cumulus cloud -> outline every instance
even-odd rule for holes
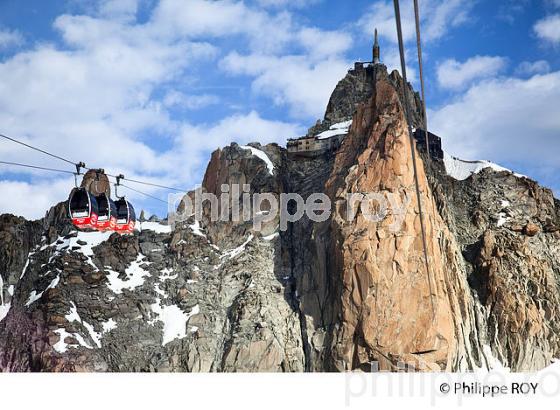
[[[190,95],[185,94],[175,90],[172,90],[166,94],[163,100],[164,105],[168,107],[174,107],[192,110],[200,109],[208,106],[217,104],[221,101],[218,96],[210,94]]]
[[[533,61],[535,62],[525,61],[519,64],[515,71],[516,74],[521,75],[528,75],[541,74],[548,73],[551,69],[550,64],[545,60]]]
[[[309,54],[311,59],[325,58],[334,57],[343,53],[349,49],[352,43],[352,39],[349,33],[338,31],[326,31],[315,28],[302,28],[297,34],[297,39]]]
[[[297,8],[301,8],[310,6],[318,3],[323,0],[256,0],[256,3],[263,7],[280,8],[286,7]]]
[[[33,182],[29,182],[9,180],[0,180],[0,207],[0,213],[11,213],[17,215],[22,215],[29,219],[38,219],[43,217],[48,209],[55,204],[68,198],[69,190],[73,183],[73,177],[60,179],[39,179]]]
[[[277,57],[257,54],[243,55],[233,52],[228,55],[222,62],[223,71],[233,74],[249,75],[255,78],[252,84],[254,92],[271,97],[276,105],[287,105],[291,110],[291,115],[297,118],[319,118],[323,116],[329,97],[336,84],[344,76],[350,63],[340,59],[327,59],[317,62],[310,61],[306,56],[285,56]]]
[[[505,68],[507,61],[505,58],[497,56],[475,56],[462,63],[454,59],[448,59],[439,64],[437,68],[437,77],[438,83],[442,88],[459,90],[466,87],[476,79],[493,77]]]
[[[286,12],[271,14],[259,9],[251,7],[240,1],[222,0],[213,1],[197,0],[190,0],[186,2],[182,0],[160,0],[154,12],[152,23],[154,29],[159,35],[171,38],[179,36],[187,36],[191,38],[195,38],[203,36],[207,38],[241,35],[245,35],[251,49],[260,51],[271,50],[278,52],[284,49],[291,38],[293,22],[290,14]]]
[[[23,36],[18,31],[5,29],[0,28],[0,50],[9,48],[15,46],[20,46],[23,42]]]
[[[508,78],[480,81],[451,103],[429,113],[432,130],[442,137],[445,150],[466,159],[489,159],[507,164],[515,164],[522,173],[530,171],[530,175],[546,183],[557,186],[560,181],[551,179],[546,169],[559,169],[560,159],[557,154],[560,150],[560,117],[557,112],[560,99],[560,72],[556,71],[545,75],[536,75],[528,79]]]
[[[538,38],[548,43],[556,44],[560,44],[560,14],[553,14],[542,19],[536,22],[533,29]]]
[[[197,108],[217,102],[212,95],[189,92],[189,77],[192,71],[215,59],[217,52],[216,47],[198,39],[196,33],[216,30],[221,23],[230,28],[226,15],[217,15],[215,22],[201,13],[202,22],[186,31],[169,35],[168,28],[178,22],[173,15],[171,22],[164,19],[163,8],[173,3],[178,7],[186,3],[162,1],[143,23],[136,21],[137,1],[102,1],[97,11],[87,15],[63,15],[56,18],[53,26],[60,36],[61,43],[40,43],[0,62],[0,120],[2,132],[75,161],[84,160],[89,167],[103,167],[113,174],[123,173],[128,177],[171,186],[192,187],[199,179],[210,151],[229,142],[233,136],[243,141],[296,136],[301,131],[298,125],[266,120],[253,111],[245,115],[225,116],[216,126],[191,124],[186,118],[172,118],[169,108]],[[12,212],[30,217],[38,217],[50,206],[65,197],[72,186],[64,177],[20,169],[2,167],[2,191],[13,200],[0,203],[0,210]],[[0,156],[14,161],[72,170],[69,165],[10,143],[1,143]],[[244,3],[222,2],[230,6],[226,11],[246,10]],[[140,187],[144,192],[162,197],[166,193],[151,187]],[[143,207],[147,200],[134,193],[128,193]],[[173,84],[180,80],[183,92],[177,91]],[[192,1],[188,5],[204,7],[200,2]],[[235,24],[242,27],[245,22],[241,19]],[[48,188],[53,186],[65,188],[59,190]],[[220,35],[229,35],[225,29]]]
[[[419,3],[420,11],[423,40],[428,41],[436,40],[444,36],[450,29],[466,23],[470,18],[470,13],[475,1],[471,0],[426,0]],[[383,0],[374,2],[357,24],[367,36],[372,34],[376,26],[380,35],[392,43],[397,44],[397,37],[393,1]],[[414,8],[411,0],[404,0],[400,5],[404,42],[415,40],[415,29]]]

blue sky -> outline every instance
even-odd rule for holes
[[[199,0],[78,0],[38,1],[0,0],[0,132],[51,150],[67,158],[133,178],[190,189],[200,182],[211,151],[234,141],[245,143],[252,141],[284,143],[287,138],[300,135],[323,114],[332,89],[356,59],[369,59],[373,27],[379,27],[383,62],[391,69],[398,68],[392,1],[348,1],[304,0],[203,1]],[[446,151],[466,159],[488,159],[527,175],[560,193],[560,137],[560,0],[420,0],[430,129],[442,137]],[[71,176],[0,167],[0,212],[11,212],[35,219],[53,204],[65,199],[73,184]],[[0,142],[0,159],[67,169],[68,165],[6,142]],[[410,76],[417,85],[411,0],[401,0]],[[166,212],[166,205],[131,192],[136,206],[161,215]],[[166,200],[167,191],[134,185],[148,193]]]

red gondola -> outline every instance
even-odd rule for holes
[[[94,196],[84,188],[74,188],[71,193],[68,200],[69,208],[69,216],[76,227],[81,229],[90,228],[96,229],[98,217],[98,205]]]
[[[117,222],[117,209],[115,203],[108,195],[104,193],[96,197],[96,199],[98,206],[98,216],[96,225],[96,229],[102,231],[111,230],[115,230]]]
[[[122,197],[115,202],[117,213],[116,211],[117,217],[115,231],[121,233],[132,233],[134,230],[136,219],[135,211],[132,205]]]

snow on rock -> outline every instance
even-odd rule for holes
[[[94,255],[93,248],[108,240],[109,238],[114,232],[111,231],[103,232],[98,231],[90,232],[77,231],[77,235],[75,237],[67,238],[59,237],[54,243],[48,246],[55,247],[55,252],[51,257],[49,261],[50,262],[58,255],[68,250],[81,253],[87,257],[87,263],[89,264],[97,270],[98,269],[91,259]],[[81,243],[86,243],[83,245],[79,244]]]
[[[99,349],[101,346],[101,333],[96,332],[93,326],[87,322],[81,319],[77,311],[76,305],[72,301],[71,304],[70,313],[64,316],[71,323],[75,321],[81,324],[85,327],[89,334],[91,339],[96,345]],[[92,348],[90,345],[84,347]]]
[[[280,233],[276,232],[270,235],[266,236],[265,236],[262,238],[266,241],[271,241],[279,236],[279,234]]]
[[[101,323],[103,331],[102,334],[107,333],[117,328],[117,323],[111,318],[105,322],[103,322]]]
[[[11,306],[11,302],[8,302],[4,303],[4,292],[3,287],[4,285],[2,276],[0,274],[0,321],[4,319],[4,318],[8,313]],[[8,287],[8,293],[13,296],[13,290],[12,290],[11,294],[9,289]]]
[[[444,163],[447,174],[457,180],[464,180],[472,175],[480,172],[486,168],[490,168],[497,172],[505,171],[508,172],[513,173],[512,171],[489,161],[482,160],[476,161],[468,161],[459,159],[444,152]],[[522,174],[513,174],[518,177],[524,177]]]
[[[512,218],[508,217],[506,212],[503,211],[498,213],[498,217],[497,226],[500,227],[504,225]],[[506,200],[502,200],[500,204],[501,204],[502,211],[503,210],[504,210],[510,206],[511,204],[510,202]]]
[[[110,269],[106,269],[109,273],[107,276],[108,282],[107,286],[116,294],[121,294],[124,289],[132,290],[144,284],[145,277],[151,276],[149,272],[140,266],[143,265],[149,265],[149,262],[143,262],[146,256],[139,254],[136,260],[131,263],[125,270],[126,280],[121,279],[118,277],[119,273]]]
[[[348,121],[337,123],[331,126],[330,126],[329,130],[323,132],[317,135],[318,140],[319,139],[326,139],[335,136],[340,135],[344,135],[348,134],[350,126],[351,126],[352,122],[352,120],[348,120]]]
[[[160,279],[162,281],[177,279],[178,275],[177,273],[171,275],[174,270],[171,268],[165,268],[160,271],[160,274],[161,272]]]
[[[500,227],[504,225],[508,222],[510,218],[509,218],[505,212],[500,212],[498,215],[497,227]]]
[[[31,256],[35,253],[33,252],[29,252],[27,259],[21,274],[20,277],[21,280],[24,276],[29,265]]]
[[[232,259],[236,257],[242,253],[245,249],[246,245],[252,240],[253,240],[254,236],[253,234],[250,234],[247,240],[241,245],[240,246],[229,251],[223,252],[225,253],[220,256],[220,260],[221,259],[225,257],[229,257],[229,259]]]
[[[195,219],[194,223],[191,225],[189,225],[189,227],[195,236],[196,235],[206,238],[206,236],[203,232],[199,221]]]
[[[33,303],[41,298],[44,293],[45,292],[50,289],[55,288],[58,284],[60,280],[60,275],[56,275],[58,276],[52,280],[45,290],[38,293],[34,290],[31,292],[27,302],[26,302],[25,306],[28,307]]]
[[[155,303],[151,305],[152,311],[157,315],[157,319],[163,323],[163,327],[162,346],[164,346],[168,343],[176,339],[181,339],[187,336],[187,323],[192,316],[200,312],[199,305],[193,307],[190,313],[185,313],[176,305],[172,305],[160,306],[160,299],[158,298]]]
[[[490,346],[488,344],[484,344],[482,347],[484,357],[486,358],[489,369],[490,370],[495,370],[503,372],[510,372],[510,368],[504,366],[499,359],[495,357]]]
[[[171,226],[169,225],[165,225],[158,222],[151,222],[145,221],[147,222],[140,222],[136,225],[140,231],[145,230],[149,230],[153,231],[157,233],[167,234],[172,232]]]
[[[82,336],[76,333],[71,333],[67,332],[65,328],[61,328],[54,331],[55,333],[59,335],[59,341],[53,346],[54,350],[60,353],[64,353],[70,348],[77,348],[80,346],[90,349],[93,348],[86,342]],[[79,344],[68,344],[64,341],[67,337],[71,337],[77,340]]]
[[[268,156],[265,152],[256,148],[250,146],[244,145],[245,146],[240,146],[240,148],[250,150],[254,156],[258,157],[259,158],[264,161],[267,166],[268,171],[270,175],[273,175],[274,167],[274,165]]]

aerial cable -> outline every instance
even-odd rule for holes
[[[133,188],[128,186],[121,183],[120,182],[119,186],[123,187],[148,197],[153,199],[167,204],[168,202],[159,198],[146,193]]]
[[[3,134],[0,134],[0,137],[7,139],[11,141],[42,153],[50,156],[57,159],[64,161],[73,165],[76,165],[76,163],[60,156],[51,153],[23,142],[7,136]]]
[[[419,10],[418,0],[414,0],[415,21],[416,31],[417,47],[418,57],[419,73],[421,89],[422,110],[424,126],[426,150],[428,154],[428,158],[430,158],[429,138],[428,129],[426,108],[425,89],[423,73],[423,60],[422,55],[421,36]]]
[[[0,136],[6,139],[29,148],[50,156],[57,159],[64,161],[75,166],[76,168],[76,172],[79,176],[81,168],[88,170],[96,170],[96,168],[92,168],[88,167],[82,162],[77,162],[77,163],[57,155],[51,153],[44,150],[23,142],[11,137],[5,136],[7,135],[0,134]],[[122,179],[131,182],[160,188],[170,190],[181,192],[187,192],[188,190],[157,184],[149,182],[132,179],[129,179],[121,175]],[[107,173],[105,175],[115,178],[118,176]]]
[[[169,190],[172,190],[180,192],[187,192],[187,190],[171,187],[157,184],[148,182],[140,181],[124,177],[121,173],[120,178],[123,180],[130,182],[141,184],[149,186],[157,187]],[[118,176],[117,175],[105,174],[111,177],[116,178],[120,176]]]
[[[57,169],[38,166],[26,164],[18,163],[14,162],[0,161],[0,164],[10,165],[24,167],[41,170],[48,171],[64,173],[71,174],[75,174],[75,172],[66,170]]]
[[[432,285],[429,265],[427,245],[421,197],[417,167],[417,163],[415,151],[415,141],[413,136],[408,97],[408,85],[406,71],[406,65],[404,49],[399,2],[399,0],[394,0],[395,15],[400,57],[401,68],[403,79],[403,102],[407,124],[410,142],[415,185],[418,204],[423,249],[425,264],[429,286],[431,306],[433,315],[432,319],[435,320],[435,308],[433,298],[434,294],[432,290]]]

